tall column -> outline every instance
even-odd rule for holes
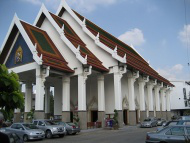
[[[165,120],[166,118],[166,95],[165,91],[166,93],[166,88],[165,87],[161,89],[161,99],[162,107],[161,105],[162,112],[162,116]]]
[[[105,127],[105,119],[104,121],[105,117],[105,98],[104,83],[104,76],[102,75],[98,75],[97,79],[99,80],[97,80],[98,84],[98,122],[99,120],[102,124],[102,127]]]
[[[44,88],[46,87],[44,85],[45,79],[48,75],[49,77],[49,67],[45,68],[43,68],[39,66],[36,70],[36,89],[35,104],[35,115],[34,115],[36,119],[41,119],[45,118],[44,107],[44,98],[45,92]]]
[[[140,108],[140,119],[141,123],[147,116],[146,117],[145,104],[145,96],[144,87],[147,81],[148,82],[149,81],[149,77],[145,77],[141,76],[138,78],[139,90],[139,94]]]
[[[91,68],[93,67],[87,67],[83,69],[81,73],[78,74],[78,116],[80,120],[79,121],[79,122],[81,129],[87,129],[87,116],[86,101],[86,84],[87,76],[91,74]]]
[[[50,118],[50,85],[48,84],[46,84],[45,89],[45,118],[48,119]]]
[[[170,87],[167,91],[166,89],[166,100],[167,106],[166,104],[167,108],[167,120],[171,120],[171,110],[170,97],[170,89],[171,91]]]
[[[152,117],[154,116],[154,112],[153,101],[153,91],[152,93],[153,89],[153,88],[156,83],[156,81],[152,81],[152,80],[147,83],[147,88],[148,100],[148,104],[149,116]]]
[[[163,82],[162,84],[158,84],[154,87],[155,93],[156,109],[156,117],[159,118],[161,117],[160,104],[160,93],[159,95],[160,88],[164,87],[163,86]]]
[[[137,123],[136,119],[138,117],[136,117],[135,102],[134,87],[134,83],[139,76],[139,72],[129,72],[127,73],[128,79],[128,87],[129,95],[128,93],[129,97],[129,124],[132,125],[136,125],[136,121]]]
[[[70,77],[68,76],[63,76],[62,79],[62,121],[66,122],[70,122]]]
[[[32,82],[27,81],[26,84],[25,99],[25,107],[24,120],[25,122],[29,122],[31,121],[27,120],[27,114],[31,111],[32,103],[32,89],[33,85],[32,87]]]

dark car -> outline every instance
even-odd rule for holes
[[[75,135],[75,134],[80,132],[80,127],[74,124],[75,123],[68,122],[64,123],[66,122],[57,122],[58,125],[61,125],[65,127],[66,129],[67,134],[71,134]]]
[[[173,126],[168,126],[159,131],[155,132],[148,132],[146,138],[146,143],[185,143],[187,138],[190,136],[190,126],[182,125],[177,125]]]
[[[154,117],[148,117],[150,118],[146,118],[141,124],[141,127],[151,127],[149,128],[153,127],[156,127],[157,125],[157,119]]]
[[[166,120],[162,118],[158,118],[157,123],[158,121],[157,125],[160,126],[162,126],[164,122],[165,124]]]
[[[0,132],[0,142],[5,143],[24,143],[22,139],[20,139],[20,138],[17,134],[9,132]]]

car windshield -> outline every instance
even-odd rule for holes
[[[46,125],[56,125],[56,124],[50,121],[45,121]]]
[[[38,129],[38,127],[32,124],[23,124],[24,127],[28,130],[34,129]]]
[[[146,119],[143,121],[151,121],[151,119]]]
[[[71,126],[77,126],[73,123],[66,123]]]

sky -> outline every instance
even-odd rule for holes
[[[170,80],[190,80],[190,66],[187,65],[190,63],[190,0],[66,0],[70,7],[78,12],[108,32],[117,37],[129,45],[132,45],[145,60],[161,75]],[[6,35],[14,15],[16,13],[20,19],[32,24],[34,21],[40,9],[42,3],[44,3],[47,9],[52,12],[55,13],[60,3],[60,0],[0,0],[0,44],[1,46]]]

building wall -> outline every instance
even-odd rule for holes
[[[128,86],[127,75],[128,74],[124,74],[121,80],[121,90],[123,101],[123,109],[128,109],[129,107],[128,106],[130,105],[126,105],[125,99],[127,98],[128,102],[129,100]]]
[[[190,87],[189,85],[184,82],[186,81],[172,81],[170,82],[176,86],[174,87],[173,88],[170,94],[171,108],[171,110],[184,109],[189,109],[190,107],[190,105],[185,106],[184,93],[183,89],[186,89],[186,96],[189,100],[190,91]]]

